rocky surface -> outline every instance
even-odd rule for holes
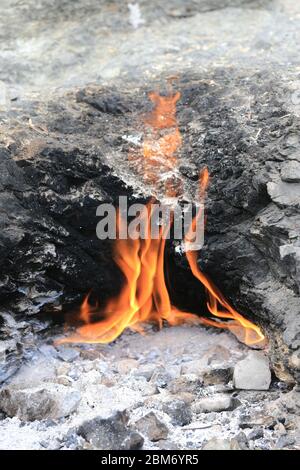
[[[269,365],[269,361],[265,354],[257,351],[250,351],[245,359],[238,362],[235,366],[233,376],[233,383],[237,389],[256,390],[268,390],[271,382],[271,374]]]
[[[280,357],[283,344],[296,351],[299,347],[299,184],[297,180],[299,155],[299,113],[297,56],[299,9],[293,1],[242,0],[185,2],[139,2],[142,21],[136,29],[126,4],[92,0],[75,2],[48,0],[18,4],[7,0],[2,22],[4,48],[0,56],[6,65],[1,72],[1,142],[0,174],[1,240],[0,292],[3,308],[0,326],[4,337],[10,341],[5,350],[12,366],[1,369],[2,381],[18,367],[25,331],[32,335],[48,327],[38,321],[29,326],[19,321],[24,314],[33,316],[43,310],[51,310],[51,318],[58,318],[61,305],[73,312],[90,288],[104,300],[119,290],[121,279],[111,261],[110,245],[97,240],[95,210],[100,201],[114,201],[120,193],[136,197],[154,194],[160,197],[159,189],[140,184],[127,154],[143,137],[142,115],[150,106],[145,93],[153,88],[165,91],[166,79],[176,72],[173,85],[182,95],[178,105],[178,120],[183,138],[178,170],[185,188],[185,197],[193,200],[197,174],[204,165],[208,166],[211,176],[207,205],[206,243],[201,253],[201,266],[221,288],[225,294],[245,315],[283,332],[273,352]],[[195,311],[203,310],[203,290],[186,274],[186,264],[181,255],[172,253],[170,287],[173,303]],[[17,327],[9,325],[15,318],[18,323]]]
[[[298,449],[300,444],[299,425],[300,395],[297,388],[277,379],[274,374],[269,389],[265,391],[239,390],[235,388],[231,377],[226,383],[211,385],[205,384],[201,375],[185,374],[187,367],[202,359],[202,365],[206,362],[206,372],[214,370],[216,357],[220,367],[225,368],[230,363],[233,368],[248,356],[248,349],[226,332],[214,332],[194,326],[183,326],[164,329],[158,332],[150,329],[145,337],[128,331],[112,344],[96,345],[65,346],[65,355],[60,354],[62,346],[56,348],[44,342],[38,344],[38,350],[6,384],[0,394],[0,449],[133,449],[137,448],[150,449],[275,449],[279,448]],[[157,381],[157,370],[168,372],[171,377],[167,382]],[[173,383],[185,384],[185,387],[175,387]],[[224,354],[223,363],[219,355],[221,350]]]
[[[4,0],[1,18],[0,125],[0,382],[4,383],[2,408],[10,417],[1,422],[3,429],[19,435],[21,446],[39,448],[47,446],[62,447],[88,445],[73,431],[82,421],[84,407],[92,408],[92,395],[85,397],[85,390],[101,377],[102,407],[113,400],[111,390],[119,379],[124,382],[116,391],[128,389],[124,373],[130,374],[130,395],[122,394],[126,409],[153,396],[163,397],[162,391],[178,396],[178,420],[174,410],[164,411],[165,401],[149,400],[158,412],[170,416],[173,445],[201,446],[216,434],[219,426],[229,431],[229,447],[239,431],[235,416],[241,412],[245,428],[264,436],[250,440],[250,448],[297,447],[294,422],[282,423],[282,416],[287,412],[279,396],[276,406],[283,407],[277,423],[267,424],[259,414],[259,392],[238,391],[242,406],[225,411],[205,412],[205,422],[219,418],[210,428],[182,431],[182,425],[191,415],[182,416],[182,401],[192,406],[203,386],[207,393],[228,393],[234,365],[245,356],[232,358],[232,352],[215,349],[213,355],[195,354],[186,362],[178,354],[172,368],[151,368],[159,356],[145,356],[144,363],[134,357],[124,357],[117,366],[109,360],[101,362],[98,349],[54,348],[50,343],[66,316],[72,322],[84,295],[92,289],[94,297],[104,301],[119,291],[122,279],[111,260],[111,245],[96,239],[96,208],[100,202],[114,201],[123,193],[134,199],[152,195],[161,196],[159,188],[140,183],[137,170],[128,158],[130,151],[139,147],[144,135],[143,116],[151,106],[146,94],[154,88],[166,92],[166,81],[172,76],[173,89],[179,90],[178,121],[183,140],[176,176],[181,176],[185,199],[194,199],[198,172],[207,164],[211,176],[207,202],[206,240],[199,261],[201,268],[209,274],[236,308],[266,329],[270,341],[268,353],[275,376],[289,387],[299,376],[300,290],[299,139],[299,38],[300,6],[293,0],[216,0],[149,2],[140,0],[140,18],[133,17],[126,3],[101,0],[46,0],[18,2]],[[183,256],[171,243],[167,248],[170,267],[169,288],[173,303],[191,311],[205,313],[204,291],[191,277]],[[56,402],[53,386],[74,387],[81,395],[80,407],[70,416],[60,418],[47,408],[39,418],[66,419],[66,423],[50,424],[36,422],[23,426],[20,421],[37,415],[25,405],[28,396],[43,397],[44,383],[53,385],[46,389],[47,400]],[[54,366],[44,375],[32,370],[38,356]],[[251,402],[252,417],[243,414],[244,400]],[[19,375],[27,378],[22,390],[13,384]],[[262,402],[273,400],[275,392],[271,386]],[[142,418],[134,409],[133,421]],[[80,376],[81,367],[92,367]],[[145,436],[145,446],[152,445]]]

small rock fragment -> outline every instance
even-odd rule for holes
[[[192,404],[192,410],[196,413],[203,413],[218,412],[232,409],[232,399],[230,395],[222,394],[217,394],[210,397],[204,397],[197,400]]]
[[[162,409],[171,419],[172,424],[176,425],[183,426],[190,423],[192,419],[192,414],[190,405],[186,403],[183,400],[175,399],[163,404]]]
[[[227,384],[230,380],[232,378],[232,374],[233,372],[231,368],[211,368],[213,369],[209,369],[202,375],[203,381],[203,385],[207,386],[212,385],[223,384]]]
[[[76,410],[81,399],[80,393],[76,390],[70,390],[70,388],[59,384],[47,384],[47,389],[43,387],[39,387],[28,389],[19,390],[7,387],[0,391],[0,410],[10,417],[17,417],[21,420],[26,421],[30,421],[41,420],[47,418],[58,419],[69,415]]]
[[[145,377],[148,382],[151,378],[156,368],[156,366],[152,364],[143,364],[133,371],[133,375],[139,377],[139,376],[144,377]]]
[[[238,442],[234,439],[228,440],[230,439],[225,439],[211,438],[202,448],[202,450],[242,450]]]
[[[151,411],[135,422],[135,426],[142,434],[146,436],[152,441],[158,441],[167,438],[168,434],[168,429],[164,423],[158,419],[155,413]]]
[[[282,181],[289,182],[293,182],[295,183],[300,182],[300,162],[294,160],[290,160],[283,163],[281,169],[281,177]]]
[[[170,392],[176,394],[183,392],[194,393],[195,393],[200,389],[202,385],[202,381],[201,380],[197,375],[193,374],[186,374],[174,379],[169,383],[167,387]]]
[[[263,428],[255,428],[249,433],[248,438],[250,440],[256,440],[264,437],[264,432]]]
[[[132,371],[137,368],[138,364],[138,361],[134,359],[126,358],[128,359],[122,359],[119,361],[118,361],[116,365],[116,369],[119,373],[120,374],[124,375],[128,374]]]
[[[166,388],[173,378],[171,374],[166,370],[163,368],[161,368],[161,369],[154,372],[150,380],[150,382],[154,384],[159,388]]]
[[[287,206],[298,207],[300,199],[300,185],[297,183],[288,183],[283,181],[279,181],[275,182],[271,182],[267,183],[267,189],[270,196],[273,201],[277,204],[281,206]]]
[[[90,420],[86,421],[78,428],[77,433],[90,443],[94,449],[101,450],[132,450],[141,448],[143,444],[144,440],[140,434],[133,430],[128,425],[128,418],[127,413],[118,411],[108,418],[97,417]]]
[[[58,357],[62,360],[66,362],[72,362],[79,357],[80,353],[79,351],[73,348],[60,347],[58,351]]]
[[[157,442],[157,446],[162,450],[177,450],[179,449],[177,445],[173,442],[168,440],[161,440]]]
[[[292,436],[286,435],[282,435],[284,436],[280,436],[276,443],[276,447],[277,449],[281,449],[292,445],[295,443],[295,438]]]
[[[237,363],[234,369],[233,380],[235,388],[239,389],[250,390],[268,390],[271,382],[271,375],[268,358],[260,351],[250,351],[245,359],[242,360]]]

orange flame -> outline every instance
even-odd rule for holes
[[[170,229],[171,222],[161,226],[158,239],[151,238],[150,226],[152,211],[149,203],[143,217],[146,224],[146,239],[117,238],[114,247],[114,259],[124,276],[124,284],[118,296],[110,300],[104,308],[92,307],[89,302],[89,295],[84,299],[80,312],[80,319],[85,323],[77,331],[77,335],[58,341],[63,342],[107,343],[115,340],[127,327],[143,332],[141,324],[154,320],[161,327],[164,320],[173,325],[189,321],[229,329],[241,341],[249,345],[257,345],[261,347],[265,346],[265,338],[259,327],[252,323],[231,307],[220,291],[207,276],[199,268],[197,263],[198,253],[188,249],[188,244],[194,231],[200,212],[195,217],[185,238],[187,259],[192,272],[205,288],[208,296],[207,305],[208,310],[214,318],[204,318],[191,313],[183,312],[172,306],[166,284],[164,271],[165,235]],[[148,95],[155,107],[145,118],[145,123],[152,129],[151,137],[143,143],[143,177],[146,182],[155,183],[160,174],[176,169],[177,163],[176,152],[182,141],[176,118],[176,104],[180,97],[180,93],[164,97],[153,92]],[[198,197],[203,206],[209,179],[209,173],[206,167],[200,175],[199,193]],[[166,179],[164,189],[167,196],[180,194],[181,189],[180,182]],[[117,234],[126,229],[125,223],[118,213]],[[96,312],[101,313],[103,320],[92,324],[92,315]]]

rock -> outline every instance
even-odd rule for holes
[[[231,374],[231,371],[228,365],[231,356],[229,351],[224,347],[218,345],[209,349],[200,359],[190,361],[182,365],[181,370],[182,374],[193,374],[199,377],[207,376],[207,382],[210,382],[209,376],[213,377],[214,375],[216,381],[212,378],[212,383],[208,383],[208,385],[216,383],[223,383],[227,376]],[[218,380],[217,375],[220,379]]]
[[[73,348],[60,346],[58,349],[58,357],[62,360],[66,362],[72,362],[79,357],[80,353],[78,350]]]
[[[128,426],[128,416],[126,412],[119,412],[119,411],[106,418],[96,417],[81,424],[77,430],[77,434],[78,434],[91,444],[93,449],[102,450],[132,450],[142,448],[144,440],[142,436]]]
[[[268,192],[272,200],[277,204],[281,206],[290,206],[295,207],[299,206],[300,196],[300,185],[297,183],[287,183],[283,181],[279,181],[277,182],[269,182],[267,185]]]
[[[175,379],[171,380],[167,387],[170,392],[176,394],[183,392],[186,392],[194,394],[195,393],[200,389],[202,385],[202,381],[197,375],[193,374],[185,374]]]
[[[173,377],[172,376],[166,369],[162,368],[154,372],[150,380],[150,382],[154,384],[159,388],[166,388],[168,384],[172,381]]]
[[[218,412],[232,409],[233,404],[232,403],[232,399],[230,395],[222,394],[217,394],[210,397],[204,397],[197,400],[192,404],[192,411],[196,413],[203,413]]]
[[[283,435],[277,440],[276,445],[275,444],[276,449],[280,449],[291,446],[292,445],[295,443],[295,437],[287,435]]]
[[[237,440],[233,439],[225,439],[211,438],[202,448],[202,450],[242,450]]]
[[[202,374],[205,369],[206,365],[206,361],[201,359],[197,359],[199,360],[193,360],[186,363],[182,365],[181,371],[183,375],[195,375],[198,377]]]
[[[119,374],[125,375],[130,373],[138,367],[138,361],[135,359],[126,358],[119,361],[117,363],[115,367]]]
[[[217,365],[219,366],[223,364],[227,364],[229,363],[231,358],[231,354],[229,350],[225,347],[221,345],[217,345],[213,346],[207,350],[202,358],[207,364],[208,365]]]
[[[296,370],[300,370],[300,349],[298,350],[293,352],[289,359],[289,366],[294,369]]]
[[[140,366],[132,372],[134,376],[140,376],[145,377],[148,382],[151,378],[156,368],[156,365],[152,364],[144,364]]]
[[[256,440],[264,437],[264,432],[263,428],[255,428],[249,433],[248,438],[250,440]]]
[[[263,414],[252,415],[250,416],[249,414],[240,416],[240,421],[239,426],[241,429],[245,429],[249,428],[251,429],[255,427],[262,427],[268,429],[273,429],[277,422],[275,418],[269,415],[267,415],[263,413]]]
[[[168,434],[168,429],[166,425],[161,421],[157,417],[155,413],[151,411],[135,422],[135,426],[137,430],[141,432],[143,435],[147,436],[148,439],[152,441],[158,441],[167,438]]]
[[[300,162],[294,160],[290,160],[290,161],[285,162],[282,164],[281,171],[281,177],[282,181],[288,182],[292,182],[297,183],[295,182],[300,182]]]
[[[61,438],[60,437],[57,447],[62,450],[66,449],[71,450],[83,450],[84,446],[85,440],[80,436],[72,429],[67,432],[67,434]],[[53,448],[53,444],[52,443],[51,448],[52,449]]]
[[[130,378],[130,381],[127,377],[122,383],[125,385],[129,388],[133,390],[141,393],[141,396],[150,396],[154,395],[158,392],[157,388],[154,383],[148,382],[146,378],[142,376],[135,376],[134,378]]]
[[[162,409],[171,419],[172,424],[175,425],[183,426],[191,422],[192,418],[191,406],[183,401],[184,400],[175,399],[163,404]]]
[[[58,355],[57,351],[54,347],[54,346],[46,344],[43,344],[39,349],[39,350],[45,357],[49,358],[53,358],[53,359],[57,358],[57,354]]]
[[[202,375],[203,383],[204,386],[214,385],[221,384],[226,384],[231,380],[233,372],[233,368],[213,368],[208,370]]]
[[[233,380],[235,388],[239,389],[250,390],[268,390],[271,382],[271,375],[268,358],[260,351],[250,351],[245,359],[242,360],[237,363],[234,368]]]
[[[56,368],[56,372],[57,376],[65,376],[69,373],[72,366],[70,364],[66,363],[59,362]]]
[[[54,382],[56,379],[56,369],[53,360],[52,361],[48,358],[41,357],[36,360],[28,364],[24,364],[20,369],[16,375],[11,379],[9,386],[10,389],[14,388],[17,389],[29,389],[40,386],[44,383],[49,382]]]
[[[21,365],[21,361],[19,357],[18,350],[19,348],[15,339],[8,339],[6,340],[0,340],[0,384],[8,379],[12,376],[17,372]],[[0,326],[3,321],[3,314],[0,317]],[[1,328],[0,330],[0,336],[1,334]],[[13,324],[14,331],[15,329]]]
[[[179,448],[174,442],[167,440],[161,440],[156,443],[158,447],[162,450],[178,450]]]
[[[0,410],[10,417],[17,417],[21,420],[26,421],[31,421],[40,420],[48,418],[57,419],[68,416],[76,410],[81,399],[80,393],[75,390],[71,390],[67,387],[57,384],[48,384],[47,388],[43,387],[38,387],[30,389],[24,389],[20,390],[12,388],[5,388],[0,391]]]
[[[234,438],[234,442],[235,440],[238,444],[241,450],[245,450],[249,449],[249,446],[247,437],[244,432],[240,431]]]
[[[300,413],[300,392],[296,386],[293,390],[281,396],[280,402],[283,406],[289,413],[293,413],[296,414]]]
[[[189,405],[190,404],[196,399],[196,397],[193,393],[187,392],[181,392],[176,395],[176,399],[180,400]]]

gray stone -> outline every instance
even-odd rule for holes
[[[148,382],[151,378],[156,368],[156,365],[154,364],[142,364],[144,365],[140,365],[137,369],[133,370],[132,374],[135,376],[140,376],[145,377]]]
[[[192,414],[190,405],[184,401],[175,398],[168,402],[163,404],[162,409],[171,419],[172,424],[176,425],[183,426],[190,423],[192,419]]]
[[[168,385],[167,387],[170,392],[176,394],[183,392],[194,393],[198,392],[202,385],[202,380],[197,375],[193,374],[184,374],[177,378],[172,380]]]
[[[44,383],[49,382],[54,382],[56,379],[56,369],[53,360],[41,356],[36,360],[22,366],[16,375],[11,379],[9,384],[9,388],[22,389],[29,389],[40,386]]]
[[[142,436],[128,426],[128,417],[127,413],[118,411],[107,418],[98,417],[88,420],[81,424],[77,430],[78,434],[91,444],[93,449],[102,450],[130,450],[142,448],[144,440]]]
[[[179,448],[174,442],[167,440],[161,440],[156,443],[156,445],[162,450],[178,450]]]
[[[237,440],[233,439],[225,439],[211,438],[202,448],[202,450],[242,450],[241,446],[240,445]]]
[[[282,181],[275,182],[269,182],[267,185],[267,189],[270,196],[273,201],[277,204],[281,206],[290,206],[295,207],[299,206],[300,202],[300,185],[297,183],[289,183]]]
[[[43,344],[39,349],[39,350],[45,357],[50,358],[57,358],[58,353],[55,347],[51,345]]]
[[[120,374],[125,375],[131,373],[136,369],[138,365],[138,361],[136,359],[126,358],[127,359],[122,359],[116,363],[115,368],[118,372]]]
[[[173,377],[172,376],[166,369],[162,368],[160,368],[160,369],[154,372],[150,380],[150,382],[154,384],[159,388],[166,388],[168,384],[172,381]]]
[[[168,429],[166,425],[157,417],[155,413],[151,411],[135,422],[135,426],[137,430],[141,432],[143,435],[147,436],[148,439],[152,441],[158,441],[167,438],[168,434]]]
[[[232,368],[212,368],[203,373],[202,377],[204,386],[223,384],[227,384],[231,379],[232,378],[233,370]]]
[[[297,385],[293,390],[283,395],[280,400],[281,403],[288,412],[296,414],[300,413],[300,392],[297,388]]]
[[[290,160],[290,161],[285,162],[282,164],[281,171],[281,177],[282,181],[295,183],[300,182],[300,162],[294,160]]]
[[[210,397],[204,397],[197,400],[192,404],[192,411],[196,413],[203,413],[218,412],[232,409],[233,405],[231,396],[224,394],[217,394]]]
[[[68,416],[76,410],[81,399],[80,393],[75,390],[71,390],[67,387],[57,384],[48,384],[47,388],[43,387],[38,387],[30,389],[24,389],[20,390],[6,387],[0,391],[0,410],[10,417],[17,417],[24,421],[31,421],[40,420],[48,418],[57,419]]]
[[[295,443],[295,437],[288,435],[282,435],[284,436],[280,436],[276,443],[276,449],[280,449],[291,446],[292,445]]]
[[[72,362],[79,357],[80,353],[77,349],[72,348],[68,347],[59,347],[58,352],[58,357],[62,360],[66,362]]]
[[[248,438],[250,440],[256,440],[264,437],[264,432],[263,428],[257,428],[255,429],[254,429],[249,433]]]
[[[250,390],[268,390],[271,382],[271,373],[268,359],[263,352],[259,351],[250,351],[246,357],[246,358],[240,361],[236,364],[234,369],[233,380],[235,388],[239,389]]]

